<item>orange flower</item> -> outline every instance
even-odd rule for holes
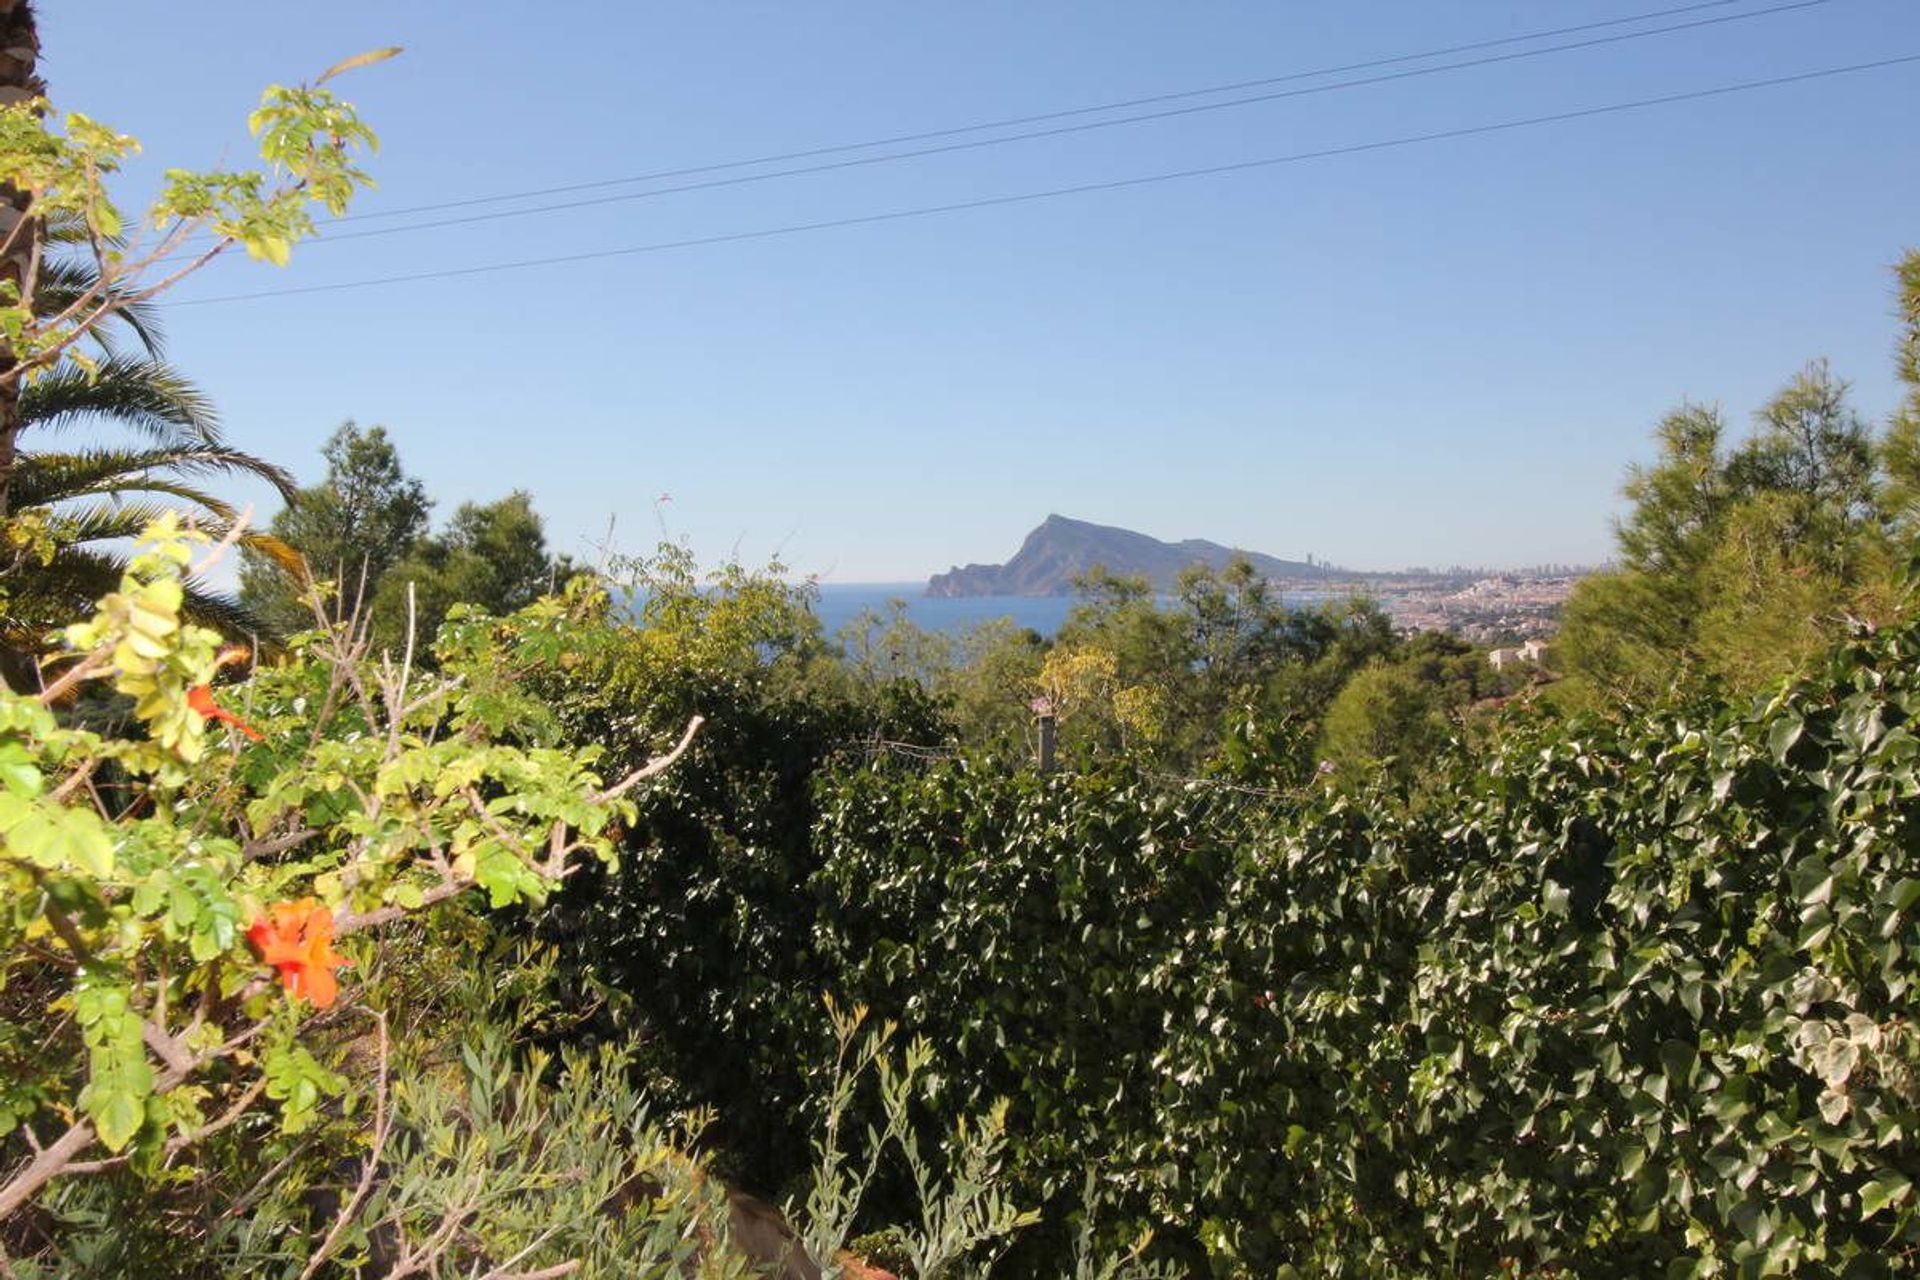
[[[276,903],[250,926],[247,935],[263,962],[277,970],[283,987],[292,996],[309,1000],[316,1008],[326,1009],[336,1000],[339,987],[333,970],[349,962],[331,950],[335,920],[330,909],[310,897],[296,901]]]
[[[187,701],[190,708],[204,719],[229,723],[251,740],[260,741],[263,735],[235,714],[218,706],[214,699],[211,686],[204,684],[195,686],[188,690]]]

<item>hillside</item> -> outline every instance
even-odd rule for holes
[[[1118,574],[1145,575],[1159,590],[1172,590],[1180,571],[1197,563],[1219,569],[1235,556],[1247,558],[1262,576],[1275,581],[1328,578],[1339,572],[1325,566],[1281,559],[1194,538],[1171,544],[1130,530],[1051,515],[1028,535],[1016,555],[1004,565],[970,564],[929,578],[926,595],[937,597],[1002,596],[1054,596],[1070,594],[1073,578],[1099,567]]]

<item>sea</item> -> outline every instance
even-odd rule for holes
[[[990,596],[950,598],[925,596],[925,582],[820,584],[814,607],[825,634],[831,636],[866,609],[885,617],[893,600],[903,601],[908,619],[925,632],[961,633],[983,622],[1004,618],[1049,638],[1056,634],[1080,598],[1075,596],[1028,597],[1024,596]],[[1333,597],[1325,592],[1301,591],[1283,593],[1282,600],[1297,608],[1311,608]],[[1174,597],[1161,597],[1162,607],[1171,603]]]
[[[993,596],[946,598],[925,596],[925,582],[864,584],[848,583],[820,584],[814,607],[825,634],[831,636],[865,610],[886,616],[894,599],[904,602],[908,619],[926,632],[961,633],[983,622],[1007,617],[1018,627],[1031,629],[1049,638],[1058,632],[1078,597]]]

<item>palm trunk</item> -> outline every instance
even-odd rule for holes
[[[44,90],[37,73],[39,42],[31,0],[0,0],[0,105],[10,105],[39,96]],[[40,229],[32,217],[33,193],[0,183],[0,280],[10,282],[23,302],[33,284],[40,244]],[[0,521],[10,512],[9,492],[22,426],[20,412],[21,380],[10,376],[17,363],[17,353],[0,343]]]

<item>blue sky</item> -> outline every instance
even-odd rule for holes
[[[747,241],[382,287],[167,308],[172,356],[217,398],[235,442],[319,478],[318,445],[343,418],[386,425],[441,506],[531,489],[556,548],[589,555],[613,518],[622,550],[644,550],[665,530],[711,560],[732,554],[842,581],[907,581],[967,560],[1003,560],[1048,512],[1357,566],[1602,560],[1621,476],[1664,411],[1685,398],[1720,402],[1738,424],[1810,357],[1829,356],[1875,418],[1894,406],[1891,263],[1920,241],[1920,63],[1675,105],[1134,188]],[[355,3],[327,5],[65,1],[43,6],[44,64],[54,100],[135,133],[147,148],[128,185],[146,191],[159,167],[245,160],[244,116],[265,83],[306,78],[348,53],[399,43],[405,56],[340,82],[383,138],[365,213],[767,155],[1269,77],[1672,8],[1684,0],[1055,3]],[[177,289],[179,302],[721,235],[1349,146],[1920,53],[1920,7],[1907,0],[1828,0],[1798,9],[1603,46],[1121,127],[766,182],[304,247],[288,269],[225,262]],[[1608,32],[1755,13],[1783,0],[1743,0]]]

